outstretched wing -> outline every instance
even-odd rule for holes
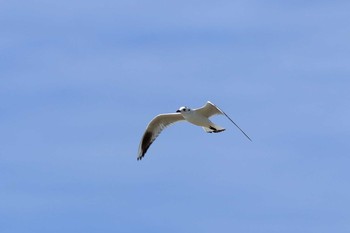
[[[207,101],[207,102],[203,107],[193,110],[204,116],[208,118],[214,115],[223,114],[225,114],[219,108],[209,101]]]
[[[198,113],[204,116],[209,118],[210,117],[214,115],[221,114],[225,115],[245,136],[251,141],[252,141],[248,135],[230,118],[227,114],[218,107],[209,101],[207,101],[207,103],[202,107],[194,110],[198,112]]]
[[[148,125],[140,143],[139,148],[137,160],[141,160],[144,156],[150,146],[159,135],[162,131],[164,129],[172,124],[176,123],[176,122],[184,120],[184,119],[181,113],[170,113],[168,114],[162,114],[158,115],[154,118],[151,121]]]

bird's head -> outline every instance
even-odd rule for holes
[[[182,113],[191,111],[191,109],[185,106],[181,107],[175,112]]]

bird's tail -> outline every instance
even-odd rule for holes
[[[217,125],[212,125],[208,127],[201,127],[203,128],[205,132],[210,133],[218,133],[226,130],[225,129],[225,128],[222,127]]]

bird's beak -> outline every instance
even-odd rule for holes
[[[178,112],[182,112],[179,110],[175,111]]]

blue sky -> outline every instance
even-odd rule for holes
[[[349,139],[350,36],[349,25],[350,2],[345,1],[113,1],[109,0],[91,1],[23,1],[13,0],[0,2],[0,111],[0,231],[5,233],[42,232],[204,232],[300,232],[350,232]],[[208,100],[214,102],[230,115],[252,138],[251,143],[224,117],[215,117],[215,122],[227,128],[223,134],[205,134],[202,129],[182,123],[165,130],[151,147],[143,161],[136,161],[138,145],[147,123],[158,113],[172,112],[184,105],[195,108],[203,105]]]

